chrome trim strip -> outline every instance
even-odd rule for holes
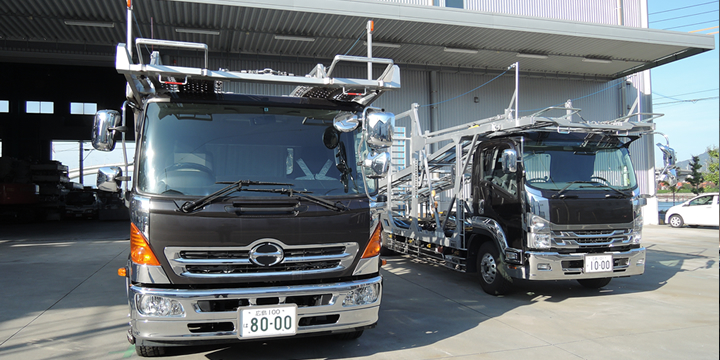
[[[595,230],[599,231],[604,230],[629,229],[633,229],[633,222],[629,222],[627,223],[605,224],[595,224],[573,225],[562,225],[551,223],[551,231],[584,231]]]
[[[364,326],[371,326],[377,322],[379,309],[382,299],[382,276],[376,276],[369,279],[327,284],[267,287],[263,288],[242,288],[195,290],[173,289],[156,289],[133,286],[129,288],[131,334],[136,338],[137,345],[149,344],[153,341],[181,343],[185,341],[200,340],[239,340],[236,330],[201,333],[190,333],[187,324],[215,322],[231,322],[237,328],[237,311],[215,312],[196,312],[196,303],[201,300],[234,299],[249,299],[250,303],[257,302],[258,298],[278,297],[282,303],[287,297],[332,294],[333,299],[328,305],[298,307],[297,318],[331,315],[340,315],[336,323],[311,326],[299,326],[297,333],[302,334],[324,331],[342,331]],[[139,314],[132,300],[137,293],[150,294],[170,298],[180,302],[185,310],[185,318],[169,318],[145,316]],[[380,284],[378,300],[370,304],[347,307],[342,306],[344,297],[352,291],[373,284]]]
[[[574,231],[560,231],[560,234],[555,237],[564,238],[572,237],[577,238],[605,238],[614,236],[619,235],[629,235],[629,229],[622,229],[618,230],[613,230],[609,233],[589,234],[579,234]],[[603,231],[602,229],[598,231]]]
[[[286,286],[264,287],[212,289],[198,290],[149,288],[131,285],[131,292],[154,295],[176,299],[185,299],[198,298],[195,300],[211,300],[239,297],[247,298],[270,297],[283,297],[318,294],[341,292],[347,292],[369,284],[381,282],[383,277],[378,276],[368,279],[351,281],[339,283]]]
[[[342,271],[347,268],[342,266],[337,266],[332,268],[300,271],[288,271],[268,272],[246,273],[214,274],[208,274],[192,273],[185,271],[178,275],[189,278],[226,278],[230,279],[239,278],[253,278],[272,277],[283,276],[324,274],[332,272]]]
[[[142,265],[129,261],[130,266],[129,267],[130,272],[129,277],[130,281],[134,283],[155,284],[169,284],[171,283],[165,272],[161,266]]]
[[[174,273],[180,276],[191,278],[226,278],[233,279],[244,278],[275,277],[305,274],[309,275],[343,271],[349,268],[352,264],[359,251],[359,244],[354,242],[323,244],[287,245],[277,239],[263,238],[255,241],[247,246],[231,247],[165,247],[164,253]],[[273,243],[287,252],[295,250],[307,250],[338,247],[344,247],[344,253],[329,255],[290,256],[274,266],[285,264],[293,264],[306,262],[310,264],[316,262],[339,261],[337,265],[331,268],[300,271],[263,271],[255,273],[230,273],[226,274],[218,273],[209,274],[197,273],[190,273],[185,266],[199,265],[212,266],[254,265],[249,258],[249,251],[257,245],[263,243]],[[248,258],[226,259],[185,259],[179,254],[184,251],[193,252],[248,252]],[[266,267],[253,267],[253,269],[272,270],[273,266]]]
[[[500,252],[504,253],[509,246],[507,242],[506,236],[502,228],[498,222],[491,218],[484,217],[478,216],[474,216],[470,220],[473,227],[478,227],[486,230],[490,232],[495,238],[496,242],[500,248]]]
[[[644,273],[645,266],[644,266],[646,254],[645,248],[638,248],[623,252],[606,252],[601,254],[612,255],[614,260],[619,259],[628,259],[627,265],[614,266],[614,272],[596,273],[584,273],[584,268],[570,269],[562,267],[562,261],[577,261],[584,260],[585,253],[563,254],[552,252],[526,252],[527,264],[524,278],[530,280],[558,280],[602,278],[639,275]],[[549,264],[552,270],[537,270],[537,264]],[[641,260],[641,264],[637,264]]]
[[[251,261],[248,259],[186,259],[179,257],[177,257],[172,259],[168,258],[171,263],[176,263],[190,265],[252,265]],[[175,249],[173,248],[165,248],[168,249]],[[195,251],[194,249],[190,251]]]
[[[378,272],[380,267],[380,256],[373,256],[375,257],[360,259],[353,273],[353,276],[360,275],[373,274]]]

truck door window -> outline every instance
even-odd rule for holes
[[[504,173],[501,162],[501,156],[503,151],[510,148],[507,144],[502,144],[502,145],[487,147],[482,150],[482,180],[490,182],[497,187],[513,195],[517,195],[516,173]]]

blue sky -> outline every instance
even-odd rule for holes
[[[692,57],[661,66],[651,70],[651,76],[653,96],[653,111],[666,114],[656,121],[656,129],[670,137],[670,144],[676,151],[680,161],[690,159],[692,155],[698,155],[704,152],[708,146],[718,146],[720,129],[718,92],[719,84],[719,65],[718,34],[714,34],[715,42],[715,49]],[[706,34],[718,31],[718,1],[698,0],[683,1],[669,0],[648,0],[650,28],[684,32],[706,29],[697,33]],[[662,163],[662,156],[656,150],[656,164]],[[656,142],[665,141],[661,138],[656,138]]]

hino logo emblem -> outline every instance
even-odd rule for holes
[[[249,253],[249,260],[256,265],[266,267],[275,265],[281,262],[284,258],[284,253],[282,248],[275,244],[269,242],[260,244],[251,249]]]

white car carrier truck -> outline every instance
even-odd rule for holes
[[[411,134],[409,138],[410,167],[391,171],[381,183],[381,193],[389,198],[381,215],[383,230],[383,250],[388,253],[397,252],[437,262],[455,270],[478,273],[481,286],[488,294],[502,294],[511,289],[514,279],[541,280],[576,280],[586,287],[597,288],[607,285],[612,278],[644,274],[645,251],[641,243],[643,221],[640,208],[648,201],[639,192],[628,149],[629,145],[643,135],[654,132],[653,120],[660,114],[634,114],[608,121],[585,121],[572,106],[546,109],[525,117],[517,117],[517,85],[511,106],[501,115],[434,132],[423,132],[418,117],[418,104],[395,118],[411,117]],[[673,150],[662,144],[668,163],[665,170],[672,169],[674,158]],[[441,195],[450,200],[445,208],[440,209],[437,204]],[[440,149],[431,153],[430,144],[436,144]]]
[[[116,70],[127,78],[127,97],[121,112],[109,110],[97,112],[93,130],[93,145],[97,150],[113,151],[116,132],[121,132],[124,149],[126,133],[135,133],[136,145],[133,176],[118,167],[101,169],[97,180],[100,191],[122,192],[130,211],[130,252],[127,265],[118,272],[126,278],[130,317],[128,338],[140,356],[162,355],[169,346],[308,335],[332,335],[353,340],[377,323],[382,290],[377,189],[377,179],[383,177],[389,166],[393,114],[368,106],[385,91],[400,88],[399,68],[390,59],[338,55],[329,67],[318,64],[307,76],[297,76],[268,69],[247,71],[209,70],[206,44],[144,39],[136,39],[138,63],[134,61],[130,29],[126,43],[117,45]],[[162,65],[157,50],[145,62],[141,52],[151,46],[204,52],[203,68]],[[289,96],[232,94],[222,90],[230,82],[297,86]],[[333,77],[337,68],[348,62],[370,64],[367,79]],[[379,78],[371,78],[372,63],[385,67]],[[128,25],[132,15],[128,1]]]

